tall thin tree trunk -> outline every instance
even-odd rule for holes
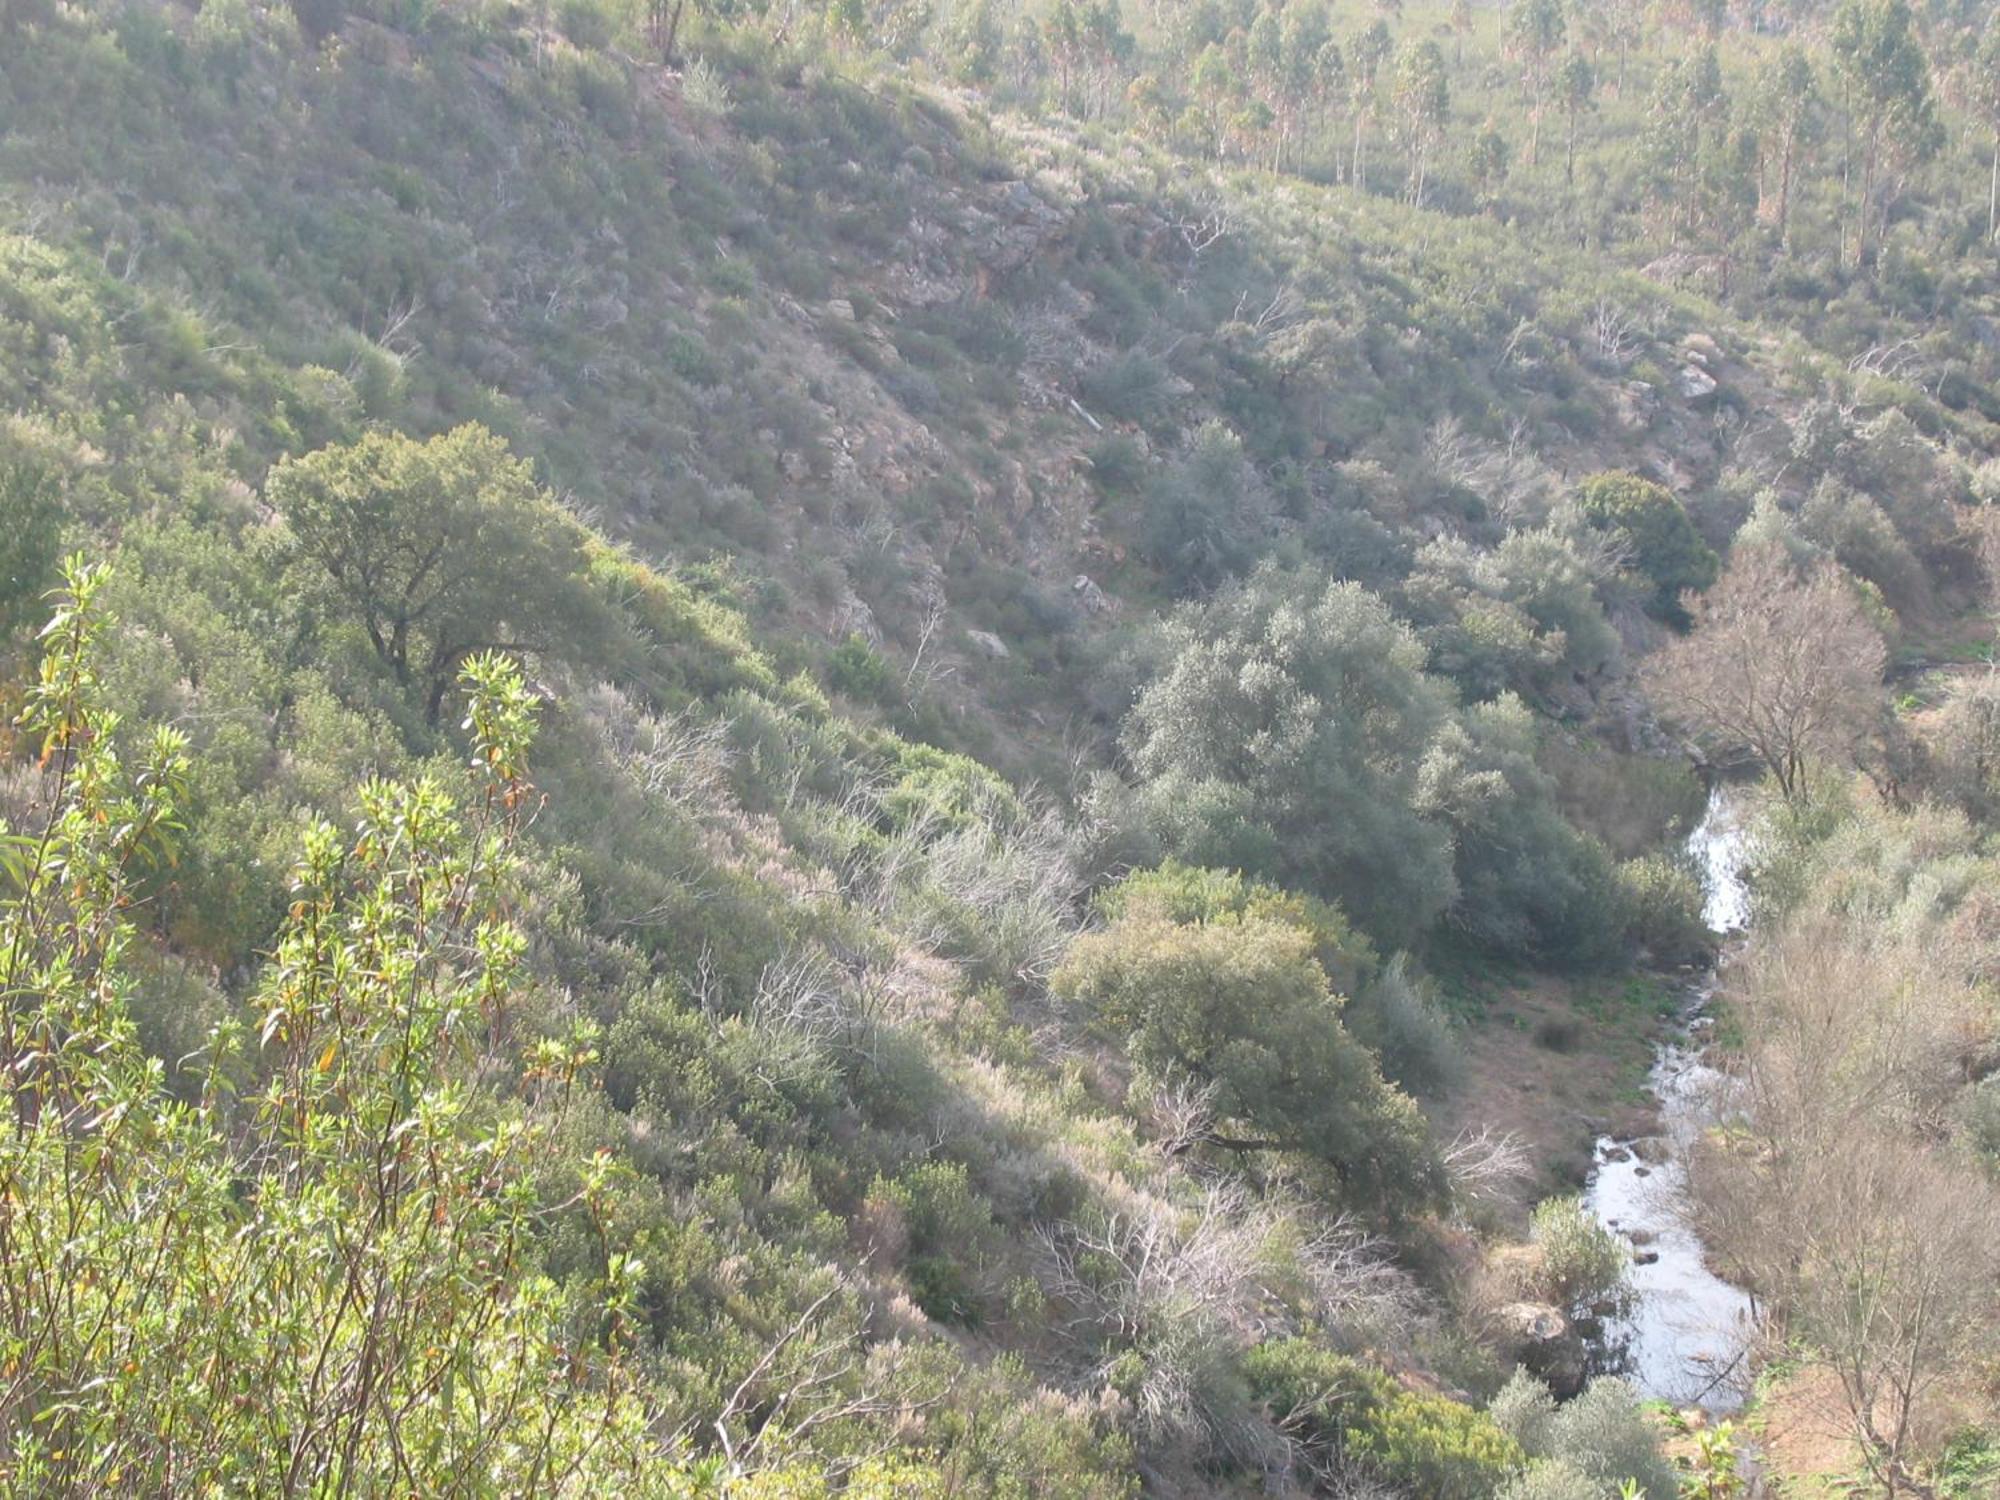
[[[1989,185],[1989,240],[1993,240],[2000,231],[2000,130],[1996,130],[1995,141],[1992,155]]]
[[[1794,131],[1787,131],[1780,169],[1778,213],[1779,242],[1782,249],[1789,251],[1789,214],[1794,164],[1796,135]]]

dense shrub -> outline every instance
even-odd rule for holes
[[[1720,561],[1701,537],[1679,501],[1662,486],[1629,473],[1603,473],[1584,479],[1578,487],[1576,499],[1584,515],[1597,525],[1620,536],[1631,550],[1631,565],[1653,585],[1653,609],[1667,619],[1681,619],[1679,599],[1683,591],[1705,589],[1717,576]]]
[[[1384,1373],[1301,1338],[1261,1343],[1246,1356],[1243,1369],[1254,1393],[1310,1452],[1323,1458],[1349,1455],[1409,1493],[1445,1500],[1488,1500],[1523,1463],[1519,1446],[1484,1413],[1443,1397],[1407,1390]]]

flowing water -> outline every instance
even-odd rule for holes
[[[1748,1294],[1713,1274],[1685,1211],[1686,1159],[1695,1136],[1716,1117],[1724,1077],[1704,1061],[1714,973],[1692,989],[1680,1028],[1659,1048],[1648,1083],[1659,1104],[1660,1134],[1638,1140],[1598,1139],[1586,1201],[1599,1219],[1627,1239],[1633,1250],[1631,1311],[1607,1328],[1607,1345],[1623,1355],[1624,1372],[1646,1396],[1723,1414],[1741,1406],[1749,1384],[1747,1349],[1753,1311]],[[1687,847],[1704,880],[1704,920],[1720,936],[1740,934],[1749,919],[1745,833],[1727,789],[1717,786]]]

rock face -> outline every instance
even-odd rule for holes
[[[968,642],[984,655],[992,659],[999,660],[1007,658],[1012,654],[1004,641],[995,633],[979,629],[967,629],[966,634]]]
[[[1502,1358],[1510,1357],[1544,1381],[1559,1399],[1577,1395],[1586,1383],[1588,1365],[1586,1344],[1568,1318],[1556,1307],[1544,1303],[1520,1302],[1500,1307],[1496,1315],[1502,1325]]]

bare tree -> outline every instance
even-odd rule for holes
[[[1928,942],[1868,943],[1857,936],[1850,916],[1813,913],[1766,939],[1737,972],[1731,999],[1746,1039],[1736,1067],[1742,1115],[1736,1127],[1699,1157],[1693,1183],[1713,1247],[1766,1302],[1772,1336],[1790,1350],[1806,1350],[1837,1383],[1840,1413],[1884,1495],[1926,1492],[1912,1479],[1913,1453],[1939,1394],[1962,1385],[2000,1346],[1991,1286],[2000,1269],[2000,1201],[1990,1184],[1940,1146],[1975,1008],[1973,993]]]
[[[1803,795],[1809,758],[1848,754],[1879,712],[1885,646],[1838,566],[1824,561],[1801,575],[1777,547],[1739,549],[1722,578],[1707,594],[1686,601],[1694,629],[1659,652],[1645,669],[1645,681],[1666,712],[1714,749],[1748,748],[1769,769],[1787,799]]]

